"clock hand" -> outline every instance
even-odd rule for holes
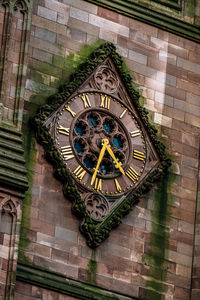
[[[109,143],[108,139],[102,139],[102,141],[101,142],[103,146],[100,152],[98,160],[96,167],[97,168],[94,168],[95,171],[94,172],[91,180],[91,184],[92,186],[96,178],[97,173],[99,169],[99,167],[103,158],[104,154],[106,150],[106,148]]]
[[[106,147],[106,149],[110,155],[113,159],[115,164],[115,168],[119,169],[124,176],[125,174],[123,169],[122,166],[121,168],[122,164],[120,161],[119,163],[119,159],[115,157],[115,156],[111,148],[110,147],[109,143]]]

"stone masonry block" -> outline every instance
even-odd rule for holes
[[[199,63],[200,65],[200,57],[199,53],[200,55],[199,51],[193,52],[195,51],[190,51],[189,54],[189,60],[193,61],[191,62]]]
[[[31,39],[32,47],[34,47],[40,49],[44,51],[50,52],[50,53],[62,56],[64,56],[65,51],[64,48],[59,45],[51,43],[48,41],[33,37]]]
[[[38,10],[37,14],[40,16],[53,21],[56,22],[57,16],[57,12],[41,6],[38,6]]]
[[[179,276],[190,278],[191,274],[191,270],[190,267],[185,266],[181,264],[176,264],[176,274]]]
[[[194,168],[198,168],[198,166],[199,160],[196,158],[191,157],[183,155],[185,156],[182,157],[182,161],[183,165],[186,165]]]
[[[40,39],[48,41],[52,43],[55,43],[56,39],[56,33],[54,32],[52,32],[46,29],[41,29],[43,28],[36,27],[35,33],[35,37],[40,38]]]
[[[66,15],[67,14],[69,14],[69,5],[64,4],[60,2],[53,0],[44,0],[45,6],[47,8],[51,10],[53,10]]]
[[[41,17],[36,15],[33,15],[32,18],[32,24],[36,26],[37,27],[49,30],[51,32],[56,32],[56,33],[65,35],[66,31],[66,26],[61,25],[54,22]],[[57,21],[58,23],[58,18]],[[59,16],[58,17],[59,19]],[[31,44],[32,46],[32,43]]]
[[[163,115],[159,113],[155,113],[154,116],[154,122],[160,125],[167,126],[165,127],[170,127],[171,129],[172,125],[172,118],[165,116],[163,116]]]
[[[88,23],[86,23],[80,20],[74,18],[70,18],[68,22],[68,26],[72,28],[77,29],[82,31],[84,27],[84,32],[88,33],[92,35],[97,36],[99,35],[99,28],[96,26],[94,26]]]
[[[173,103],[174,103],[173,97],[166,95],[157,91],[155,93],[155,101],[159,102],[160,103],[168,106],[173,107]]]
[[[103,257],[104,253],[106,253],[111,254],[118,257],[123,257],[125,259],[130,259],[131,252],[130,249],[120,246],[116,244],[109,243],[107,242],[106,244],[102,244],[102,255]]]
[[[192,261],[192,257],[187,255],[182,254],[174,251],[169,250],[169,256],[168,256],[170,261],[172,261],[184,266],[191,267]]]
[[[191,167],[183,165],[181,167],[181,175],[182,175],[191,179],[196,179],[198,174],[196,167],[195,169]]]
[[[159,60],[160,60],[164,62],[166,62],[170,64],[176,65],[176,61],[177,59],[176,55],[168,53],[168,52],[161,50],[159,52]]]
[[[200,75],[199,74],[191,73],[193,72],[188,72],[188,81],[195,82],[193,83],[199,84],[200,82]]]
[[[157,49],[161,50],[165,50],[165,52],[168,48],[168,43],[166,41],[159,39],[155,37],[152,37],[151,35],[150,42],[151,46],[152,46]]]
[[[34,48],[33,49],[33,53],[32,57],[41,61],[47,62],[48,63],[52,63],[52,57],[53,55],[44,51]]]
[[[177,245],[177,252],[188,256],[192,256],[193,250],[193,245],[188,245],[184,243],[178,242]]]
[[[184,132],[183,131],[182,139],[183,143],[191,146],[195,148],[198,148],[199,147],[198,138],[197,136],[189,134],[190,133]]]
[[[130,30],[130,40],[133,40],[139,43],[144,45],[148,45],[149,43],[150,38],[147,34],[140,31],[141,30],[136,31],[138,30]]]
[[[157,71],[156,76],[156,80],[160,81],[160,82],[168,84],[168,85],[176,87],[176,77],[172,75],[166,74],[167,73]]]
[[[188,55],[188,51],[189,53],[188,49],[183,48],[178,46],[177,45],[168,43],[168,49],[169,53],[176,55],[177,57],[181,57],[187,59]]]
[[[158,29],[156,27],[152,26],[149,25],[142,22],[138,21],[134,19],[130,19],[129,21],[129,25],[131,29],[143,32],[147,35],[156,37],[158,32]]]
[[[68,27],[67,32],[67,37],[73,40],[73,41],[84,42],[86,41],[86,33],[77,29],[71,28]]]
[[[108,9],[106,9],[102,7],[98,7],[98,16],[100,16],[101,17],[117,23],[119,23],[119,14],[116,12],[112,11]]]
[[[193,105],[191,104],[187,104],[187,112],[191,114],[197,116],[195,117],[200,117],[200,106]]]
[[[126,61],[131,71],[133,71],[140,74],[151,78],[155,78],[156,77],[156,73],[154,69],[149,67],[145,65],[129,59],[126,59]]]
[[[178,99],[174,98],[174,108],[175,108],[182,111],[186,111],[186,102]]]
[[[47,268],[55,272],[58,272],[69,277],[77,279],[78,277],[78,266],[72,266],[68,265],[63,262],[62,263],[41,257],[37,256],[34,256],[34,264],[39,265],[45,268]]]
[[[94,5],[90,3],[84,2],[84,11],[89,12],[87,13],[97,14],[98,8],[98,6],[96,5]],[[77,1],[71,0],[62,0],[63,3],[80,9],[83,5],[83,4],[82,0],[75,0]]]
[[[84,22],[88,22],[89,20],[89,14],[86,12],[80,9],[79,9],[72,7],[70,9],[70,17],[77,19]]]
[[[114,44],[117,44],[117,33],[112,32],[103,28],[100,28],[99,37],[99,38],[110,42]]]
[[[61,13],[58,13],[57,17],[57,21],[58,23],[63,25],[67,25],[69,18],[69,16]]]
[[[47,93],[51,94],[56,92],[55,88],[50,87],[46,85],[39,83],[35,81],[31,80],[28,79],[26,82],[26,88],[37,93],[42,93],[49,94]]]
[[[137,52],[130,50],[129,49],[128,57],[129,59],[137,62],[138,63],[145,65],[147,65],[147,56],[145,55],[143,55]]]
[[[177,66],[187,70],[193,72],[197,74],[200,74],[200,65],[196,63],[186,60],[182,58],[179,58],[178,56],[177,61]]]
[[[91,24],[107,30],[109,27],[109,30],[123,36],[128,37],[129,35],[129,28],[125,26],[121,25],[117,23],[111,22],[113,21],[106,20],[100,17],[90,14],[89,17],[89,23]]]
[[[191,114],[187,113],[186,112],[185,121],[185,122],[196,127],[200,128],[200,116],[198,117],[195,116]]]
[[[148,66],[159,71],[169,74],[178,78],[187,79],[188,73],[189,72],[185,70],[176,66],[176,65],[171,64],[167,64],[167,62],[163,61],[162,61],[158,59],[154,56],[150,57],[148,57]]]
[[[56,226],[55,229],[55,237],[59,238],[73,242],[77,243],[77,239],[78,235],[77,232],[72,231],[67,229]]]
[[[120,46],[116,46],[117,50],[118,53],[122,56],[127,58],[128,56],[128,49]]]

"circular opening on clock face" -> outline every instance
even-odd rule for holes
[[[114,127],[114,121],[110,118],[106,118],[103,123],[103,127],[107,134],[108,133],[112,133],[114,129],[115,125]]]
[[[99,114],[97,114],[93,112],[91,113],[87,116],[87,121],[89,126],[95,128],[100,124],[100,119],[98,115]]]
[[[120,120],[117,119],[112,113],[108,112],[107,113],[100,109],[92,110],[87,110],[85,111],[75,119],[74,129],[72,136],[72,144],[74,148],[77,159],[87,168],[90,173],[92,173],[98,162],[100,159],[100,163],[98,171],[98,176],[107,177],[113,176],[115,177],[121,174],[118,168],[115,167],[119,162],[124,165],[126,164],[130,157],[130,144],[127,130],[125,129]],[[103,146],[106,140],[106,147]]]
[[[75,125],[75,131],[78,135],[82,136],[86,134],[86,130],[87,124],[85,124],[81,119],[80,121],[78,120]]]

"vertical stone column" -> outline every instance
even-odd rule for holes
[[[21,205],[21,201],[13,196],[9,196],[3,193],[0,193],[0,299],[9,300],[13,298],[14,294],[15,275],[17,262],[17,251],[19,236],[19,228]]]
[[[196,300],[200,299],[200,159],[199,161],[199,165],[198,180],[197,195],[196,214],[195,232],[194,239],[193,259],[192,274],[192,283],[191,300]]]
[[[4,0],[0,2],[0,21],[2,24],[0,31],[1,39],[1,46],[0,61],[1,65],[0,72],[0,84],[1,110],[2,112],[1,117],[1,121],[15,126],[21,130],[23,105],[23,97],[25,82],[27,60],[30,21],[31,5],[30,0]]]
[[[24,103],[23,97],[25,82],[28,46],[31,10],[32,0],[0,0],[0,299],[8,300],[13,299],[17,259],[18,242],[22,200],[24,193],[28,187],[28,183],[26,175],[25,161],[23,157],[22,136],[21,130],[22,124],[22,115]]]

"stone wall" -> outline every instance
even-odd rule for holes
[[[191,286],[192,269],[195,280],[199,278],[199,269],[192,263],[197,264],[199,253],[194,251],[194,235],[197,195],[197,185],[199,158],[200,107],[199,99],[200,91],[200,49],[199,44],[81,0],[34,0],[27,61],[27,69],[24,95],[24,134],[27,166],[29,174],[29,190],[25,195],[19,258],[19,264],[32,264],[63,275],[78,282],[93,284],[122,295],[128,299],[132,297],[144,297],[148,299],[154,299],[181,300],[190,300],[191,288],[194,288],[192,300],[198,299],[200,295],[198,280]],[[35,143],[34,135],[28,124],[29,117],[34,115],[39,105],[45,102],[47,96],[55,92],[60,84],[66,79],[76,61],[71,62],[68,57],[73,53],[78,55],[74,57],[79,60],[78,51],[86,44],[90,45],[100,39],[114,43],[127,64],[135,81],[140,87],[146,100],[144,105],[149,111],[152,122],[157,126],[160,138],[165,144],[173,162],[172,172],[158,184],[151,193],[142,198],[138,205],[133,207],[132,212],[124,218],[122,224],[110,233],[110,237],[95,250],[89,249],[78,228],[80,222],[71,214],[71,203],[63,196],[61,184],[53,176],[53,167],[45,160],[43,148]],[[74,299],[73,297],[60,295],[55,292],[39,289],[34,285],[22,283],[18,277],[15,299],[32,299],[39,297],[43,299]],[[195,242],[198,251],[198,235]]]

